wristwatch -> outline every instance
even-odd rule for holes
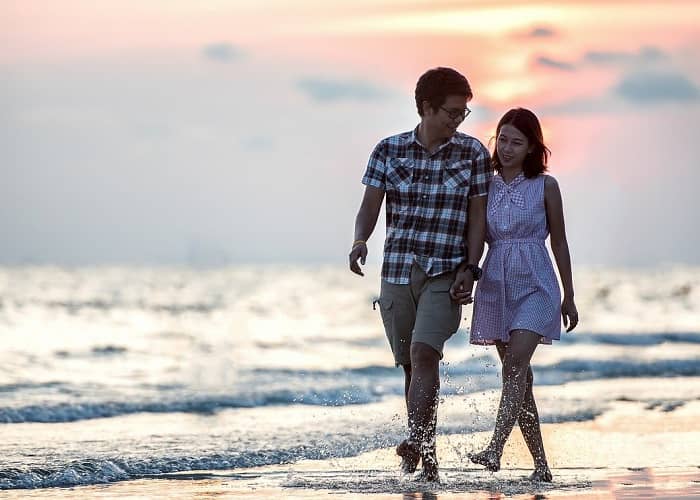
[[[478,281],[480,278],[482,274],[482,269],[476,265],[474,264],[467,264],[464,269],[470,271],[473,277],[474,281]]]

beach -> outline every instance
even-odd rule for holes
[[[616,390],[621,394],[629,390],[644,392],[645,398],[687,395],[694,391],[694,400],[672,409],[642,401],[633,401],[621,396],[601,415],[589,421],[543,424],[543,435],[554,477],[553,483],[532,483],[526,479],[532,463],[517,426],[505,449],[501,471],[492,474],[468,462],[464,454],[485,445],[489,432],[441,435],[438,440],[441,462],[441,483],[437,485],[419,482],[398,473],[398,458],[391,447],[363,453],[354,457],[320,460],[303,460],[289,464],[211,471],[197,470],[166,474],[153,474],[143,478],[102,485],[5,491],[2,498],[282,498],[302,499],[323,498],[415,498],[448,500],[462,498],[562,498],[588,499],[609,498],[700,498],[700,424],[700,378],[677,379],[672,389],[661,384],[641,390],[638,380],[615,381]],[[593,389],[592,383],[571,383],[567,390],[585,392]],[[459,398],[444,404],[452,412]]]
[[[7,268],[0,270],[0,337],[5,348],[0,353],[0,497],[5,498],[248,498],[543,498],[698,498],[700,433],[700,269],[694,268],[660,269],[652,273],[624,270],[587,270],[576,276],[581,325],[555,345],[539,347],[532,360],[536,397],[554,483],[530,484],[531,461],[517,427],[507,445],[499,473],[492,474],[469,462],[466,454],[483,448],[493,428],[500,387],[500,365],[493,349],[468,344],[469,309],[458,332],[447,344],[440,370],[442,384],[438,424],[438,445],[442,482],[434,486],[400,476],[394,448],[407,435],[402,374],[391,361],[378,312],[371,307],[379,279],[352,279],[343,268],[280,267],[201,270],[157,268]]]

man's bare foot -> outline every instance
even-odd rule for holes
[[[416,478],[417,481],[426,482],[440,482],[438,464],[435,451],[431,451],[423,454],[422,459],[423,465],[422,470]]]
[[[404,440],[396,447],[396,453],[402,458],[400,468],[401,472],[405,474],[411,474],[415,472],[420,460],[420,449],[418,444],[413,441],[408,440]]]
[[[432,470],[424,468],[423,469],[414,480],[421,482],[429,482],[440,483],[440,479],[439,475],[438,470]]]
[[[474,454],[469,453],[468,457],[473,463],[478,464],[485,466],[488,471],[495,472],[500,470],[500,457],[495,451],[487,450]]]
[[[529,477],[529,480],[537,482],[552,482],[552,475],[549,468],[546,464],[542,466],[537,466],[533,472]]]

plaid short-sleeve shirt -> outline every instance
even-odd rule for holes
[[[410,280],[410,268],[415,260],[429,276],[435,276],[454,269],[467,258],[466,237],[469,198],[487,195],[493,172],[488,149],[475,138],[458,132],[432,154],[417,139],[417,129],[387,138],[377,145],[371,155],[362,183],[386,191],[386,236],[381,278],[393,284],[408,284]]]

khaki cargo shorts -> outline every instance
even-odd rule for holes
[[[419,265],[414,263],[411,270],[410,285],[393,284],[382,280],[379,302],[382,319],[387,337],[393,353],[396,365],[410,365],[410,345],[415,342],[425,343],[437,351],[442,359],[444,343],[458,330],[461,318],[461,306],[451,299],[449,290],[454,281],[455,272],[449,272],[433,277],[428,277]]]

